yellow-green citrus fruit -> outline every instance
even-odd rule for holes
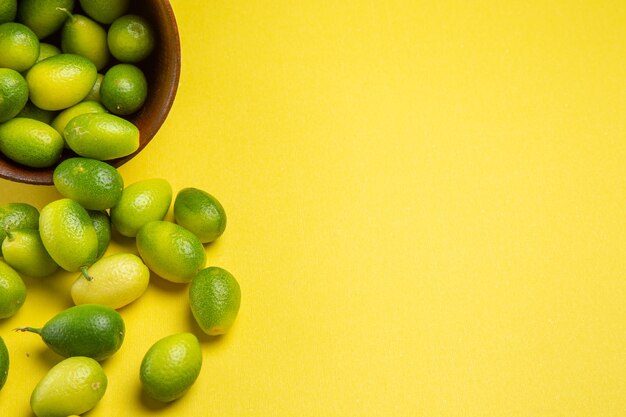
[[[50,123],[52,127],[59,132],[63,136],[65,127],[70,120],[79,115],[89,113],[106,113],[107,111],[98,101],[83,101],[60,112]]]
[[[22,24],[14,22],[0,23],[0,51],[3,51],[0,55],[0,67],[10,68],[20,72],[27,70],[35,63],[39,55],[39,40],[33,31],[26,26]]]
[[[107,37],[108,45],[112,55],[121,62],[136,63],[141,61],[148,57],[154,48],[156,43],[156,35],[151,25],[144,17],[136,15],[130,14],[119,17],[114,21],[109,28]]]
[[[144,356],[140,368],[140,380],[146,394],[152,398],[162,402],[171,402],[183,396],[195,382],[200,372],[202,365],[202,352],[197,337],[190,333],[179,333],[162,338],[152,345]]]
[[[104,28],[99,24],[87,17],[78,14],[74,14],[66,20],[62,28],[61,41],[62,52],[78,54],[91,60],[95,65],[98,70],[102,69],[107,63],[109,59],[109,52],[107,44],[107,34]]]
[[[92,221],[86,210],[78,203],[73,200],[65,198],[47,204],[41,211],[39,219],[39,225],[40,235],[45,248],[58,265],[67,271],[75,272],[94,263],[98,253],[98,238]]]
[[[111,229],[110,218],[107,212],[103,210],[87,210],[87,211],[93,222],[94,228],[95,228],[98,241],[98,250],[97,254],[96,259],[100,259],[106,251],[110,243],[111,239]]]
[[[15,330],[26,332],[30,332],[38,334],[47,346],[52,350],[63,357],[84,356],[100,361],[108,358],[119,350],[125,337],[125,326],[123,318],[115,309],[99,304],[84,304],[71,307],[59,313],[49,320],[42,328],[22,327]]]
[[[174,214],[176,222],[197,235],[204,244],[213,241],[223,234],[227,221],[226,214],[223,207],[217,199],[205,191],[192,187],[180,190],[177,195],[174,202]]]
[[[61,28],[68,15],[62,10],[72,11],[74,4],[74,0],[20,0],[18,3],[17,20],[26,25],[41,39],[46,37]]]
[[[167,213],[171,204],[172,196],[172,188],[167,180],[159,178],[154,178],[140,181],[127,186],[123,191],[120,200],[117,205],[110,209],[112,225],[123,235],[129,237],[135,237],[139,229],[145,224],[154,220],[162,220]]]
[[[14,269],[4,262],[0,260],[0,319],[12,317],[22,306],[26,298],[26,287],[20,275]]]
[[[16,16],[17,12],[17,0],[2,0],[0,3],[0,23],[10,22],[14,20]]]
[[[142,71],[134,65],[130,64],[117,64],[109,69],[104,76],[100,90],[101,101],[108,110],[117,115],[128,115],[134,113],[139,110],[146,100],[148,87],[146,78]]]
[[[9,352],[5,343],[3,339],[0,336],[0,390],[2,389],[6,382],[9,373],[10,361]]]
[[[73,414],[80,415],[94,408],[105,394],[108,382],[107,377],[99,362],[87,357],[72,357],[64,360],[53,366],[35,388],[30,399],[31,408],[37,417],[65,417]]]
[[[68,147],[81,156],[101,160],[110,160],[130,155],[139,148],[139,131],[137,127],[127,120],[113,114],[105,113],[84,113],[70,120],[64,130],[64,137]]]
[[[58,266],[48,253],[44,247],[37,229],[20,229],[16,230],[7,230],[7,235],[2,244],[2,251],[5,262],[15,269],[18,273],[35,278],[40,278],[48,276],[57,271]]]
[[[21,74],[14,70],[9,68],[0,68],[0,123],[4,122],[18,115],[28,101],[28,89],[26,81]]]
[[[220,267],[209,267],[200,271],[193,279],[189,288],[189,303],[193,315],[201,329],[208,335],[220,335],[226,333],[234,322],[240,308],[241,292],[239,284],[232,274]]]
[[[56,117],[56,112],[47,110],[40,109],[31,102],[27,101],[24,107],[16,117],[21,118],[25,118],[34,119],[42,122],[47,124],[51,124],[52,120]]]
[[[85,13],[98,22],[105,24],[110,24],[117,18],[124,14],[128,8],[130,0],[79,0],[81,7]]]
[[[38,120],[25,118],[14,118],[0,125],[0,150],[5,156],[14,161],[27,166],[35,168],[49,167],[55,164],[60,158],[64,145],[63,139],[57,131],[47,124]]]
[[[97,78],[97,71],[95,65],[88,59],[79,55],[62,53],[48,58],[33,65],[27,73],[26,77],[31,101],[37,106],[45,110],[61,110],[72,106],[83,100],[91,90]]]
[[[97,76],[96,81],[92,87],[92,88],[86,97],[85,97],[84,101],[93,101],[100,102],[101,98],[100,93],[101,84],[104,77],[104,75],[98,72]]]
[[[138,256],[128,253],[118,253],[101,258],[89,268],[86,273],[89,278],[81,274],[74,283],[71,289],[71,297],[76,305],[96,303],[118,309],[127,305],[139,298],[145,291],[149,285],[150,271]]]
[[[141,257],[149,268],[158,275],[167,280],[178,283],[185,283],[190,282],[200,269],[204,267],[206,262],[206,256],[203,245],[195,235],[181,226],[170,222],[156,220],[148,223],[141,227],[136,236],[136,244]]]
[[[39,55],[36,62],[39,62],[49,57],[60,54],[63,51],[56,46],[52,44],[44,42],[40,42]]]
[[[16,230],[24,228],[38,229],[39,225],[39,212],[37,208],[27,203],[13,202],[0,205],[0,244],[6,236],[6,229]],[[0,249],[0,255],[2,255],[2,251]]]
[[[124,187],[123,178],[116,168],[104,162],[95,159],[76,157],[64,160],[53,170],[53,182],[59,193],[80,203],[84,208],[92,210],[103,210],[114,206],[120,200]]]

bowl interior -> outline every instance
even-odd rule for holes
[[[157,33],[157,45],[150,57],[137,65],[141,68],[146,76],[148,84],[148,94],[144,105],[138,112],[126,118],[137,126],[140,132],[140,144],[137,152],[122,158],[106,161],[117,168],[134,157],[138,153],[151,141],[165,120],[173,104],[179,82],[181,61],[180,54],[180,45],[177,25],[169,0],[137,0],[132,2],[128,12],[143,16],[151,22]],[[0,154],[0,178],[23,183],[42,185],[53,185],[52,176],[55,166],[41,169],[28,167],[12,161]],[[65,150],[59,162],[70,157],[77,156],[71,150]],[[73,13],[81,13],[78,2]],[[112,60],[111,65],[118,63]]]

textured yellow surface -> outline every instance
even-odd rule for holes
[[[143,354],[157,338],[179,331],[197,331],[187,308],[185,286],[169,284],[154,275],[146,296],[121,311],[128,325],[127,339],[121,350],[103,365],[110,379],[109,391],[89,417],[134,416],[249,416],[604,417],[626,413],[626,300],[626,227],[626,4],[619,1],[409,1],[173,1],[182,40],[183,66],[179,94],[168,121],[145,151],[120,169],[127,183],[151,177],[167,177],[175,190],[188,186],[203,188],[221,200],[230,218],[224,236],[207,250],[208,263],[230,269],[242,286],[242,308],[232,332],[221,338],[201,337],[205,361],[200,378],[184,398],[162,408],[141,397],[137,372]],[[58,359],[34,335],[11,332],[16,326],[40,324],[70,303],[68,289],[76,274],[61,273],[41,282],[30,281],[28,302],[14,318],[0,323],[0,332],[11,350],[12,368],[6,387],[0,392],[2,416],[29,416],[28,399],[36,382]],[[54,189],[2,182],[0,202],[22,200],[40,207],[58,196]],[[119,240],[109,251],[135,250],[132,240]]]

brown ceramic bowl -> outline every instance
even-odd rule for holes
[[[148,82],[148,94],[144,106],[136,113],[126,118],[139,127],[140,135],[140,143],[139,148],[134,154],[107,162],[116,167],[120,166],[131,159],[149,143],[164,122],[174,101],[179,81],[181,61],[180,46],[177,24],[169,0],[136,0],[131,3],[128,13],[138,14],[148,19],[153,25],[158,35],[157,45],[149,58],[137,65],[144,71]],[[52,176],[55,166],[42,169],[30,168],[14,162],[0,154],[0,177],[8,180],[30,184],[45,185],[53,185]],[[76,156],[72,151],[65,151],[61,160]],[[81,13],[76,1],[77,7],[74,12]]]

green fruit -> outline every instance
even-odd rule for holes
[[[105,107],[114,114],[121,115],[128,115],[134,113],[141,108],[146,99],[148,86],[146,78],[142,71],[137,67],[131,64],[119,64],[112,67],[105,73],[100,90],[101,100]]]
[[[26,298],[26,287],[21,277],[16,271],[3,261],[0,261],[0,319],[12,317],[22,306]]]
[[[5,343],[3,339],[0,336],[0,390],[2,389],[6,382],[8,375],[9,370],[10,362],[9,352]]]
[[[98,253],[98,238],[91,218],[86,210],[78,203],[70,199],[65,198],[48,203],[41,211],[39,221],[40,236],[47,251],[59,266],[68,271],[74,272],[86,268],[94,262]]]
[[[94,303],[108,306],[115,309],[123,307],[138,299],[145,291],[149,285],[150,271],[138,256],[128,253],[117,253],[103,258],[92,265],[86,272],[87,279],[82,275],[78,277],[71,289],[71,297],[76,305]]]
[[[29,167],[38,168],[49,167],[55,164],[60,158],[64,145],[63,139],[59,133],[50,126],[43,122],[34,119],[22,118],[14,118],[0,125],[0,150],[5,156],[14,161]]]
[[[30,398],[30,405],[36,417],[66,417],[72,415],[82,414],[94,408],[105,394],[108,383],[108,379],[101,366],[97,361],[87,357],[72,357],[57,363],[36,386]]]
[[[61,45],[63,52],[77,54],[85,57],[92,61],[98,70],[102,69],[107,63],[109,59],[109,51],[107,45],[107,34],[104,28],[94,21],[85,16],[74,14],[69,17],[64,23],[61,36]]]
[[[47,252],[41,240],[38,229],[19,229],[17,230],[7,230],[7,235],[2,244],[2,251],[5,262],[18,272],[27,276],[38,278],[46,277],[57,271],[58,266]]]
[[[131,14],[120,17],[113,22],[109,28],[107,36],[108,45],[112,55],[121,62],[136,63],[141,61],[148,57],[155,47],[156,41],[156,35],[151,25],[144,17],[136,15]]]
[[[226,333],[233,323],[239,311],[241,295],[240,287],[236,279],[227,271],[218,267],[210,267],[202,270],[193,278],[189,290],[189,302],[192,313],[198,324],[207,335],[220,335]]]
[[[4,122],[14,117],[20,113],[27,102],[28,98],[28,87],[25,79],[15,70],[8,68],[0,68],[0,123]]]
[[[79,115],[89,113],[106,113],[107,111],[98,101],[83,101],[62,111],[51,121],[51,125],[60,135],[64,135],[64,130],[67,124],[71,120]]]
[[[62,110],[72,106],[83,100],[91,90],[97,78],[97,70],[94,64],[88,59],[80,55],[63,53],[48,58],[33,65],[27,73],[26,78],[30,95],[30,100],[38,107],[45,110]]]
[[[185,283],[190,282],[200,269],[204,267],[206,262],[206,256],[203,245],[195,235],[181,226],[167,221],[151,221],[140,228],[136,238],[136,244],[140,255],[148,267],[154,272],[163,278],[175,283]]]
[[[203,243],[211,242],[221,236],[225,229],[226,225],[226,214],[223,207],[217,199],[205,191],[194,188],[183,188],[177,195],[174,204],[174,214],[176,222],[198,236]]]
[[[39,62],[49,57],[60,54],[62,51],[56,46],[48,43],[42,42],[40,42],[39,55],[36,62]]]
[[[2,0],[0,3],[0,23],[10,22],[14,20],[16,16],[17,12],[17,0]]]
[[[17,16],[18,21],[28,26],[37,36],[40,39],[44,38],[60,29],[67,18],[67,14],[63,9],[71,12],[74,5],[74,0],[19,0]]]
[[[0,51],[3,51],[0,55],[0,67],[9,68],[19,72],[22,72],[30,68],[36,61],[39,55],[39,40],[33,31],[26,26],[22,24],[14,22],[10,22],[0,24]]]
[[[27,101],[24,107],[16,117],[19,118],[23,118],[34,119],[42,122],[47,124],[51,124],[52,120],[56,117],[56,112],[47,110],[40,109],[31,102]]]
[[[115,310],[107,306],[96,304],[84,304],[71,307],[59,313],[48,321],[42,328],[22,327],[15,330],[39,334],[44,342],[51,350],[64,357],[85,356],[100,361],[109,357],[118,351],[122,344],[125,336],[125,324],[120,314]]]
[[[120,200],[124,187],[123,178],[116,168],[104,162],[95,159],[75,157],[64,160],[53,170],[53,182],[59,193],[80,203],[84,208],[92,210],[103,210],[114,206]]]
[[[145,224],[154,220],[162,220],[167,213],[171,204],[172,196],[172,189],[170,185],[166,180],[157,178],[139,181],[125,188],[118,204],[111,209],[111,221],[114,227],[123,235],[129,237],[135,237],[139,229]]]
[[[93,222],[94,228],[95,228],[98,241],[98,249],[96,259],[99,259],[103,256],[107,249],[111,240],[111,229],[110,218],[106,211],[94,210],[87,210],[87,211]]]
[[[110,24],[117,18],[124,14],[128,8],[130,0],[79,0],[81,7],[85,13],[98,22],[105,24]]]
[[[39,225],[39,211],[32,205],[25,203],[8,203],[0,206],[0,244],[6,236],[6,229],[9,228],[13,230],[24,228],[38,229]],[[2,251],[0,249],[0,255],[2,255]]]
[[[73,118],[66,126],[64,130],[64,137],[68,146],[80,156],[101,160],[109,160],[126,156],[131,154],[139,148],[139,131],[137,127],[127,120],[109,113],[86,113]]]
[[[168,402],[173,401],[183,396],[195,382],[200,372],[202,365],[202,353],[200,345],[196,337],[190,333],[181,333],[168,336],[159,340],[151,346],[143,358],[140,369],[140,379],[144,391],[152,398],[162,402]]]

